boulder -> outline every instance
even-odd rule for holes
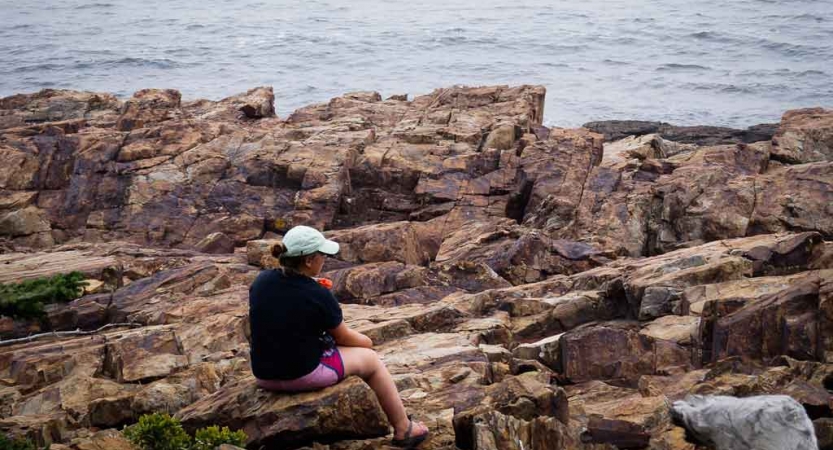
[[[761,396],[740,399],[722,396],[690,396],[674,403],[671,410],[676,421],[702,442],[714,445],[717,450],[808,450],[818,448],[813,425],[799,404],[788,396]]]
[[[591,380],[620,380],[627,383],[635,384],[641,375],[654,374],[666,368],[675,367],[687,368],[691,366],[692,357],[691,352],[670,341],[657,340],[639,333],[637,323],[618,321],[580,327],[563,335],[560,340],[562,364],[565,377],[574,383]]]
[[[24,209],[12,211],[0,216],[0,235],[5,235],[13,237],[24,236],[51,231],[51,227],[49,223],[45,218],[44,212],[36,207],[29,207]]]
[[[0,255],[0,283],[4,283],[44,277],[49,277],[75,271],[80,272],[89,278],[104,281],[107,289],[116,289],[122,285],[121,275],[123,271],[123,265],[118,259],[112,256],[102,256],[96,255],[89,251],[77,250],[69,250],[49,253],[9,253]]]
[[[269,117],[275,117],[274,99],[274,95],[272,87],[260,87],[248,91],[243,95],[227,99],[223,102],[233,102],[239,111],[241,111],[248,119],[259,119]]]
[[[276,245],[280,244],[282,240],[274,239],[267,240],[252,240],[247,242],[246,249],[248,263],[251,265],[264,268],[276,268],[280,266],[277,259],[272,256],[272,248]]]
[[[135,448],[118,430],[112,429],[106,429],[95,433],[91,436],[74,440],[71,448],[74,450],[134,450]]]
[[[116,124],[117,128],[122,131],[128,131],[140,128],[159,122],[172,119],[176,109],[180,108],[181,100],[181,95],[179,91],[171,89],[145,89],[135,92],[133,97],[126,101],[122,109],[122,113]]]
[[[818,331],[821,315],[819,309],[819,288],[822,279],[827,279],[833,275],[832,271],[824,271],[813,276],[810,276],[782,291],[767,295],[739,307],[730,301],[710,300],[704,307],[700,331],[704,363],[712,362],[731,356],[741,356],[758,359],[764,359],[784,354],[801,360],[823,360],[829,351],[826,341],[819,340]]]
[[[773,145],[773,159],[789,164],[801,164],[819,161],[833,161],[833,111],[820,108],[809,108],[789,111],[784,113],[779,127],[772,139]]]
[[[651,134],[640,136],[630,136],[604,145],[604,154],[602,162],[606,164],[614,164],[623,162],[629,159],[663,159],[681,153],[695,149],[696,147],[692,145],[678,144],[672,141],[666,140],[655,134]]]
[[[576,211],[582,200],[582,193],[592,169],[601,162],[603,153],[602,136],[583,129],[572,130],[552,129],[547,140],[536,143],[523,149],[519,163],[523,183],[521,193],[520,207],[523,223],[554,233],[572,224],[576,217]]]
[[[833,234],[830,199],[833,195],[833,162],[828,161],[787,167],[769,172],[756,181],[756,205],[750,221],[748,234],[755,234],[808,231],[820,233],[829,239]]]
[[[797,283],[802,283],[812,274],[805,272],[794,275],[788,276],[782,276],[746,278],[719,283],[697,285],[685,289],[682,298],[683,303],[682,307],[683,311],[698,316],[702,314],[704,306],[711,301],[717,301],[724,305],[734,304],[738,308],[756,299],[782,291]]]
[[[440,237],[435,229],[425,224],[409,222],[396,222],[384,224],[371,225],[327,233],[327,238],[339,242],[340,250],[336,258],[356,264],[361,263],[393,261],[414,265],[426,265],[435,258],[440,246]]]
[[[713,145],[756,142],[770,140],[780,124],[761,124],[752,126],[744,130],[709,126],[676,126],[662,122],[626,120],[609,120],[585,123],[583,127],[604,135],[605,141],[610,142],[619,140],[632,135],[639,136],[651,134],[659,134],[662,138],[682,143],[701,145]]]
[[[520,344],[512,350],[512,354],[515,358],[524,359],[537,359],[553,370],[559,372],[563,371],[561,363],[561,353],[560,340],[564,333],[562,333],[531,343]]]
[[[174,330],[165,326],[147,328],[135,332],[131,332],[107,344],[105,368],[109,374],[120,382],[134,382],[150,380],[167,376],[175,371],[188,365],[187,356],[183,355],[179,341]]]
[[[489,223],[477,223],[452,233],[443,241],[436,258],[436,263],[442,265],[458,264],[462,262],[483,262],[498,274],[513,284],[518,285],[536,282],[557,274],[570,274],[589,269],[598,263],[593,259],[597,253],[592,247],[582,243],[552,239],[542,232],[534,229],[513,225],[507,218]]]
[[[210,234],[195,245],[196,249],[201,252],[215,254],[234,253],[235,243],[226,234],[219,232]]]
[[[570,428],[554,418],[538,417],[528,421],[494,411],[475,417],[473,450],[493,449],[497,448],[511,450],[541,450],[553,448],[581,449],[600,448],[592,444],[583,444],[578,435],[578,431]]]
[[[623,422],[633,425],[636,429],[651,433],[665,428],[669,422],[668,406],[665,397],[661,394],[644,396],[635,389],[615,386],[601,381],[590,381],[570,386],[565,388],[571,407],[571,413],[575,419],[584,420],[595,417],[618,422]]]
[[[683,346],[690,346],[694,344],[699,334],[700,318],[692,316],[680,316],[671,315],[658,318],[642,326],[639,334],[658,340],[670,341]]]
[[[253,378],[249,377],[226,387],[188,406],[176,413],[185,428],[191,430],[211,425],[228,426],[233,429],[242,429],[248,436],[247,446],[269,449],[284,448],[288,445],[300,446],[315,441],[330,441],[355,438],[371,438],[387,434],[389,430],[387,421],[372,390],[360,379],[352,377],[334,386],[318,391],[296,394],[281,394],[268,392],[257,388]]]
[[[110,94],[65,90],[45,89],[33,94],[20,94],[0,99],[0,118],[0,129],[5,129],[49,122],[56,122],[81,119],[94,122],[99,120],[103,121],[115,119],[121,107],[121,102],[114,96]]]

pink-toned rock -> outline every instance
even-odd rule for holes
[[[223,389],[179,411],[177,417],[181,419],[185,427],[192,430],[209,425],[228,426],[235,429],[242,429],[248,436],[248,445],[275,448],[288,445],[300,445],[316,440],[330,439],[369,438],[388,434],[388,424],[373,391],[363,382],[357,378],[352,378],[324,390],[294,395],[270,393],[256,387],[253,376]]]
[[[197,243],[195,247],[199,251],[205,253],[219,254],[228,253],[234,253],[235,245],[233,240],[223,233],[212,233],[207,236]]]
[[[48,122],[56,122],[76,119],[97,120],[114,119],[121,107],[121,103],[115,96],[108,94],[63,90],[45,89],[33,94],[20,94],[0,99],[0,110],[6,114],[0,114],[0,129],[4,129]]]
[[[131,333],[107,345],[107,358],[105,362],[105,370],[120,382],[134,382],[163,377],[169,375],[174,371],[187,365],[187,357],[182,354],[174,331],[163,328],[154,328]]]
[[[833,196],[833,162],[827,161],[787,167],[769,172],[756,181],[757,202],[750,224],[750,234],[809,231],[818,231],[828,238],[833,235],[831,200]]]
[[[796,399],[813,418],[829,417],[833,316],[830,187],[826,110],[788,112],[774,141],[729,145],[680,144],[663,137],[645,136],[602,145],[601,135],[582,129],[543,128],[544,88],[534,86],[439,89],[423,97],[383,99],[377,92],[355,92],[295,111],[285,122],[274,117],[274,91],[264,87],[221,100],[182,102],[176,90],[142,90],[123,103],[97,94],[56,91],[0,99],[0,191],[0,283],[78,269],[102,288],[68,304],[49,304],[44,319],[23,321],[0,317],[1,336],[22,340],[0,342],[0,429],[72,449],[123,445],[116,435],[96,435],[94,427],[124,426],[153,411],[179,412],[189,428],[217,423],[249,431],[251,446],[354,450],[387,447],[387,425],[370,388],[354,378],[315,394],[273,394],[255,390],[249,364],[248,288],[260,269],[277,266],[270,249],[290,227],[303,223],[324,230],[343,250],[325,266],[348,325],[370,336],[392,375],[408,411],[432,426],[433,436],[422,448],[608,448],[615,443],[661,449],[695,449],[668,420],[667,401],[693,393],[736,395],[784,394]],[[694,126],[676,134],[690,143],[691,134],[714,131]]]
[[[713,362],[731,356],[741,356],[757,359],[764,359],[780,355],[786,355],[801,360],[817,360],[825,358],[831,349],[826,347],[827,342],[820,339],[819,332],[820,321],[823,317],[819,310],[819,286],[833,276],[833,271],[821,271],[782,291],[760,297],[738,308],[730,302],[723,303],[719,300],[711,300],[704,306],[701,333],[704,363]]]
[[[585,326],[564,334],[559,340],[562,351],[562,363],[565,377],[574,382],[578,382],[596,379],[605,380],[620,380],[634,384],[641,375],[655,374],[667,368],[678,367],[689,368],[693,362],[691,352],[670,341],[658,340],[639,334],[635,324],[626,322],[609,322],[594,326]]]
[[[818,161],[833,161],[833,111],[820,108],[809,108],[788,111],[783,115],[780,126],[773,139],[773,159],[790,164],[800,164]]]
[[[122,131],[128,131],[139,128],[143,128],[147,125],[175,118],[171,115],[181,105],[181,96],[180,92],[172,89],[161,90],[157,89],[145,89],[134,93],[133,97],[125,102],[121,115],[116,123],[116,127]]]
[[[426,265],[436,257],[440,244],[440,236],[436,230],[426,224],[410,222],[396,222],[392,223],[364,226],[341,231],[335,231],[327,233],[328,238],[339,243],[340,247],[338,258],[352,263],[359,263],[393,261],[414,265]]]

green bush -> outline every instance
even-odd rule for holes
[[[84,275],[79,272],[72,272],[68,274],[61,274],[48,278],[40,278],[16,283],[0,284],[0,314],[17,319],[34,318],[41,318],[44,314],[44,305],[52,303],[68,302],[80,297],[83,293],[83,288],[86,284]]]
[[[243,431],[232,432],[228,427],[211,426],[197,430],[193,439],[184,431],[179,420],[174,418],[167,414],[156,413],[141,416],[137,424],[126,428],[123,433],[128,440],[142,450],[213,450],[221,444],[229,444],[242,447],[246,444],[247,436]]]
[[[194,438],[193,450],[213,450],[221,444],[229,444],[244,448],[246,442],[247,436],[243,431],[232,432],[228,427],[219,428],[218,426],[211,426],[196,431]]]
[[[0,434],[0,450],[37,450],[35,445],[29,440],[23,439],[9,439],[7,436]]]
[[[141,416],[138,423],[124,430],[125,437],[132,443],[143,450],[189,450],[191,443],[191,438],[184,430],[179,421],[167,414],[156,413]]]

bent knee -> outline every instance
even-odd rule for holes
[[[357,375],[363,377],[369,377],[384,365],[376,352],[370,349],[364,348],[349,348],[351,349],[342,351],[342,356],[344,360],[346,372],[350,375]]]
[[[369,349],[365,349],[366,351],[365,360],[365,364],[367,368],[374,372],[384,366],[384,365],[376,351]]]

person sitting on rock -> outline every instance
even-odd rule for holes
[[[345,324],[339,303],[330,291],[314,279],[320,274],[326,258],[339,252],[339,244],[325,238],[319,231],[307,226],[296,226],[286,233],[281,244],[274,247],[272,253],[279,261],[281,268],[262,271],[250,287],[249,298],[251,333],[251,364],[258,386],[268,390],[290,392],[316,390],[336,384],[349,375],[357,375],[366,381],[376,394],[382,407],[394,429],[393,446],[412,447],[423,441],[430,432],[422,422],[412,422],[407,414],[392,377],[372,347],[372,340],[365,335],[351,329]]]

